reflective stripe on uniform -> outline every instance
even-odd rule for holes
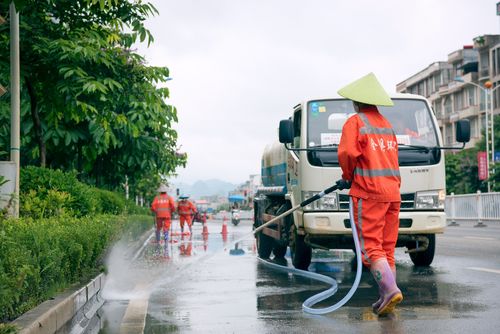
[[[365,127],[369,128],[373,128],[373,127],[369,121],[367,116],[364,113],[360,112],[359,111],[358,115],[361,119],[365,126]]]
[[[363,169],[356,167],[354,173],[355,175],[359,175],[365,177],[389,176],[400,177],[400,171],[396,169],[397,170],[391,169]]]
[[[385,128],[373,127],[370,123],[367,116],[363,113],[358,113],[358,114],[365,126],[360,128],[360,134],[376,134],[391,135],[395,134],[392,128]]]
[[[361,245],[361,251],[364,256],[365,260],[369,263],[371,263],[370,259],[367,254],[366,248],[365,247],[365,243],[362,231],[362,201],[361,197],[358,201],[358,221],[359,233],[359,237]]]
[[[393,135],[394,133],[394,132],[392,128],[377,128],[367,127],[363,127],[361,128],[360,129],[360,134],[376,134],[389,135]]]

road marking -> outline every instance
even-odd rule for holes
[[[474,267],[467,267],[466,269],[478,271],[488,272],[493,273],[500,274],[500,270],[486,268]]]
[[[144,283],[140,283],[135,287],[135,291],[141,293],[145,294],[139,298],[130,301],[123,318],[121,324],[119,334],[130,334],[143,333],[144,331],[149,299],[149,294],[150,287]]]
[[[482,240],[497,240],[494,238],[488,237],[484,237],[468,236],[464,236],[465,239],[469,239]]]

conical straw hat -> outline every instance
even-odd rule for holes
[[[168,187],[164,184],[161,184],[157,190],[157,192],[163,193],[164,192],[166,193],[168,191]]]
[[[369,74],[353,82],[342,88],[338,92],[338,94],[344,97],[354,101],[372,105],[387,106],[393,106],[394,104],[389,96],[379,82],[373,73],[369,73]]]

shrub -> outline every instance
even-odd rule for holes
[[[35,190],[31,189],[26,193],[20,193],[20,216],[24,217],[39,218],[46,218],[56,216],[75,216],[71,206],[72,198],[69,193],[50,189],[46,191],[44,190],[38,192]]]
[[[151,216],[99,216],[94,218],[55,217],[47,219],[16,219],[0,220],[0,322],[11,320],[47,299],[60,290],[74,283],[87,280],[98,272],[102,265],[102,259],[108,247],[120,236],[126,235],[136,237],[152,226]]]
[[[126,210],[128,214],[145,215],[151,215],[151,212],[149,207],[141,207],[135,204],[132,200],[128,200],[127,202],[126,200]]]
[[[0,322],[0,334],[13,334],[18,333],[18,329],[13,325],[9,324],[1,324]]]
[[[87,216],[99,213],[110,214],[121,214],[125,213],[136,214],[150,214],[149,208],[142,208],[136,205],[133,201],[125,199],[123,194],[93,187],[80,182],[76,179],[76,172],[72,172],[66,173],[59,170],[54,170],[31,166],[21,169],[20,190],[20,214],[22,217],[45,218],[56,216],[71,216],[78,217]]]
[[[59,170],[54,170],[31,166],[21,169],[20,177],[20,201],[21,211],[25,214],[32,217],[48,217],[45,213],[45,209],[53,210],[57,211],[63,208],[70,213],[78,217],[94,214],[97,212],[98,204],[98,199],[94,195],[93,188],[78,181],[75,172],[66,173]],[[59,201],[55,208],[51,202],[54,199],[63,201],[63,193],[69,194],[64,205]],[[26,199],[32,206],[24,207]],[[58,192],[56,193],[48,194],[50,190]],[[36,202],[35,197],[39,198],[40,202]],[[32,208],[35,212],[31,212]]]
[[[98,199],[99,205],[99,212],[106,214],[122,214],[125,210],[126,205],[126,201],[124,197],[117,193],[106,190],[100,189],[95,188],[94,191]]]

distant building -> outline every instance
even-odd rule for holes
[[[209,204],[207,205],[209,209],[214,210],[218,208],[220,206],[226,203],[227,203],[227,198],[223,196],[217,195],[212,195],[208,196],[201,196],[201,198],[200,199],[205,201]]]
[[[253,207],[253,197],[256,192],[258,187],[262,186],[261,176],[258,174],[252,174],[247,181],[240,185],[233,191],[228,194],[228,196],[235,195],[241,195],[244,199],[242,204],[248,206]]]
[[[485,91],[469,83],[473,83],[482,87],[486,81],[491,81],[494,89],[500,82],[500,35],[485,35],[474,38],[474,45],[468,45],[449,54],[447,61],[438,61],[396,85],[396,91],[402,93],[410,93],[425,96],[429,101],[436,116],[445,145],[455,145],[455,124],[458,119],[469,119],[471,126],[471,140],[465,148],[473,147],[481,138],[481,132],[485,127],[485,112],[490,109],[485,104]],[[493,105],[495,114],[499,114],[499,90],[493,93]]]

